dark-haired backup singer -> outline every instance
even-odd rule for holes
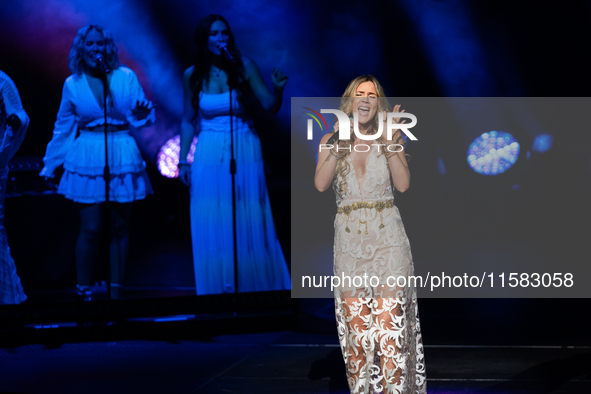
[[[22,106],[18,91],[14,83],[4,72],[0,71],[0,304],[18,304],[24,302],[27,298],[24,292],[20,279],[17,274],[15,263],[10,253],[4,221],[4,203],[8,173],[8,163],[20,146],[24,138],[29,122],[29,118]]]
[[[352,394],[382,393],[387,394],[426,394],[425,364],[415,287],[405,280],[415,274],[410,247],[398,209],[394,203],[394,190],[405,192],[410,184],[410,173],[404,151],[398,147],[405,144],[398,130],[389,141],[386,136],[377,137],[376,143],[385,147],[378,150],[371,140],[371,149],[354,149],[356,145],[368,144],[353,133],[350,140],[337,140],[330,150],[322,149],[319,154],[315,176],[315,187],[322,192],[332,186],[336,194],[337,212],[334,223],[334,276],[343,278],[343,282],[335,288],[335,310],[339,339],[345,363],[349,387]],[[363,75],[350,82],[343,95],[339,109],[351,117],[357,112],[360,133],[369,136],[377,134],[379,129],[388,130],[386,124],[380,125],[379,112],[400,112],[399,104],[391,111],[382,86],[374,76]],[[337,130],[322,137],[321,144],[326,144]],[[395,124],[405,122],[395,118]],[[344,278],[358,278],[348,281]]]
[[[105,192],[104,168],[105,160],[104,127],[108,132],[109,167],[111,176],[109,198],[112,203],[112,238],[110,247],[112,295],[114,299],[120,298],[125,263],[128,247],[128,229],[133,201],[144,199],[152,190],[138,146],[129,132],[151,125],[156,120],[152,103],[146,100],[144,92],[134,72],[119,63],[118,52],[110,32],[97,25],[89,25],[79,30],[73,42],[69,57],[69,64],[72,75],[66,79],[52,139],[48,144],[41,175],[52,179],[57,168],[63,164],[64,172],[57,192],[77,203],[81,224],[80,232],[76,246],[76,264],[79,296],[90,299],[89,286],[103,228]],[[108,93],[107,98],[107,126],[104,122],[103,72],[99,63],[100,56],[111,71],[107,74]]]
[[[200,21],[194,35],[197,53],[194,65],[184,73],[184,111],[181,134],[181,160],[179,164],[179,177],[184,184],[190,185],[191,199],[191,220],[196,287],[197,295],[235,292],[234,275],[232,205],[232,183],[230,171],[230,85],[232,90],[234,156],[237,164],[236,189],[238,275],[238,291],[245,292],[290,289],[290,278],[285,259],[275,231],[265,180],[260,141],[248,116],[249,100],[253,95],[264,108],[276,113],[280,107],[287,77],[279,68],[272,72],[273,93],[269,92],[254,61],[242,56],[235,46],[234,38],[226,20],[218,15],[210,15]],[[198,139],[192,167],[186,160],[195,133]]]

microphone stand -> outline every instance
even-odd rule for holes
[[[235,293],[238,293],[239,289],[238,276],[238,263],[237,240],[237,226],[236,203],[236,196],[235,177],[237,169],[234,154],[233,123],[233,108],[232,85],[230,78],[230,74],[228,71],[227,77],[228,75],[227,81],[229,89],[229,102],[230,124],[230,144],[231,148],[230,169],[232,184],[232,218],[233,240],[233,247],[234,255],[233,253],[234,267],[234,285]],[[222,57],[227,61],[229,70],[233,70],[236,60],[232,55],[227,48],[227,44],[223,43],[218,45]]]
[[[236,167],[236,161],[234,155],[233,125],[233,110],[232,89],[232,85],[228,77],[229,94],[230,122],[231,159],[230,160],[230,170],[232,182],[232,214],[233,223],[232,221],[233,228],[234,272],[234,279],[235,293],[238,293],[238,264],[237,241],[237,222],[236,201],[235,178],[237,168]]]
[[[231,150],[230,167],[230,171],[232,183],[232,218],[233,240],[234,277],[234,285],[235,293],[238,293],[239,289],[238,276],[238,263],[237,240],[237,231],[236,186],[235,187],[236,182],[235,177],[237,169],[236,162],[234,155],[233,124],[233,109],[232,86],[229,73],[227,73],[227,81],[229,89],[229,102],[230,124],[230,144]],[[224,44],[218,44],[218,49],[221,51],[220,55],[227,61],[229,70],[232,70],[236,60],[232,55],[227,48],[227,44],[223,43]]]
[[[108,161],[108,136],[107,113],[108,78],[107,74],[109,70],[107,69],[103,69],[102,77],[103,75],[104,111],[104,133],[105,155],[105,163],[103,176],[105,181],[105,194],[104,211],[105,219],[104,219],[106,235],[108,242],[106,257],[108,278],[107,283],[107,288],[108,300],[112,301],[111,288],[111,276],[112,272],[111,265],[111,252],[110,248],[112,240],[111,221],[111,210],[109,194],[110,186],[110,171]]]

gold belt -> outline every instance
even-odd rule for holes
[[[351,212],[351,211],[365,208],[370,209],[375,209],[379,212],[383,211],[386,208],[391,208],[395,205],[393,200],[389,200],[387,201],[381,201],[373,202],[363,201],[351,204],[351,205],[342,206],[337,208],[337,213],[344,213],[348,216]]]
[[[339,214],[344,213],[347,217],[347,224],[345,230],[346,232],[350,232],[350,228],[348,227],[349,221],[349,215],[354,211],[361,209],[375,209],[379,213],[380,217],[380,224],[379,229],[385,228],[382,221],[382,211],[387,208],[391,208],[394,207],[394,200],[389,200],[387,201],[381,201],[373,202],[363,201],[344,206],[338,207],[336,212]],[[362,220],[359,217],[359,225],[358,234],[361,234],[361,225],[364,224],[365,226],[365,234],[368,234],[367,225],[367,220]]]

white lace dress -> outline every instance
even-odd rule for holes
[[[334,257],[334,275],[344,279],[335,291],[335,301],[338,333],[342,352],[346,365],[348,381],[351,393],[386,393],[407,394],[426,393],[426,379],[423,348],[418,313],[415,288],[404,281],[414,272],[410,246],[398,210],[394,203],[393,187],[386,158],[374,148],[368,156],[365,176],[360,186],[349,154],[345,160],[349,166],[349,171],[333,181],[338,209],[334,224],[335,230]]]

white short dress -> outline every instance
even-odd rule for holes
[[[54,129],[52,140],[48,144],[41,176],[52,176],[56,168],[63,164],[64,172],[57,192],[78,203],[92,204],[105,202],[105,182],[103,177],[105,160],[104,135],[103,131],[104,119],[103,107],[99,104],[92,91],[85,74],[74,74],[66,79],[63,90],[61,103]],[[145,169],[145,165],[136,142],[128,132],[152,125],[155,120],[155,113],[153,109],[145,119],[137,120],[132,111],[137,102],[145,99],[145,95],[135,73],[127,67],[118,67],[109,76],[109,93],[107,101],[107,124],[117,131],[109,132],[107,144],[111,179],[109,197],[110,201],[124,203],[142,199],[153,192]]]

